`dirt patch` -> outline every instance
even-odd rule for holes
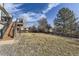
[[[9,44],[13,44],[18,42],[18,40],[13,40],[15,39],[11,40],[6,40],[0,41],[0,45]]]

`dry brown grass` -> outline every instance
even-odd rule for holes
[[[16,55],[23,56],[27,55],[38,56],[50,56],[57,55],[55,56],[63,55],[61,56],[65,55],[69,56],[72,55],[76,56],[74,55],[78,56],[77,55],[79,56],[79,42],[74,40],[75,39],[72,40],[71,38],[67,38],[53,35],[46,34],[40,33],[21,33],[23,34],[19,35],[19,37],[15,39],[19,40],[19,42],[15,44],[11,45],[6,45],[2,46],[2,48],[4,51],[3,52],[8,54],[6,55]],[[3,55],[5,55],[4,53]]]

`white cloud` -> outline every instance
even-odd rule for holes
[[[45,14],[37,13],[31,12],[27,12],[29,13],[24,13],[19,15],[19,17],[24,18],[24,20],[31,21],[36,21],[40,19],[41,17],[45,17],[46,18]]]
[[[19,4],[14,4],[13,3],[14,7],[18,7],[24,4],[21,4],[23,3]]]
[[[4,7],[8,12],[10,14],[14,14],[16,12],[21,11],[21,9],[17,9],[17,7],[21,6],[23,4],[17,4],[9,3],[5,3]]]
[[[16,18],[13,18],[13,22],[17,21],[16,20]]]
[[[52,9],[52,8],[57,6],[58,5],[60,4],[58,3],[49,3],[47,9],[42,12],[45,13],[46,13]]]
[[[45,14],[43,14],[39,17],[42,18],[47,18]]]
[[[39,18],[45,17],[46,18],[45,14],[37,13],[31,12],[27,12],[29,13],[24,13],[19,15],[20,18],[23,18],[24,26],[28,25],[27,22],[37,22],[39,20],[41,19]],[[33,23],[30,24],[31,25],[32,24],[33,26]],[[34,23],[35,24],[37,23]]]

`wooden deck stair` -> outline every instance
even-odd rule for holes
[[[11,29],[13,25],[13,23],[11,23],[5,33],[3,37],[3,40],[6,40],[13,39],[8,35],[12,33],[11,30]]]
[[[14,23],[13,23],[8,34],[9,36],[13,38],[15,36],[13,35],[14,33],[13,34],[14,28]]]

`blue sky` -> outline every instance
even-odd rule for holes
[[[12,3],[8,4],[10,3],[6,4],[5,3],[5,8],[12,16],[13,14],[13,18],[14,20],[19,17],[23,17],[26,23],[28,20],[28,22],[32,22],[33,20],[33,22],[38,20],[42,17],[48,18],[47,19],[48,23],[52,25],[53,25],[53,20],[55,19],[56,15],[58,12],[58,10],[64,7],[68,8],[73,11],[74,11],[74,12],[77,18],[78,16],[79,18],[79,4],[77,3],[51,3],[53,4],[45,3],[26,3],[22,4],[24,3],[20,4],[22,3],[18,4],[19,3],[15,4],[10,4]]]

